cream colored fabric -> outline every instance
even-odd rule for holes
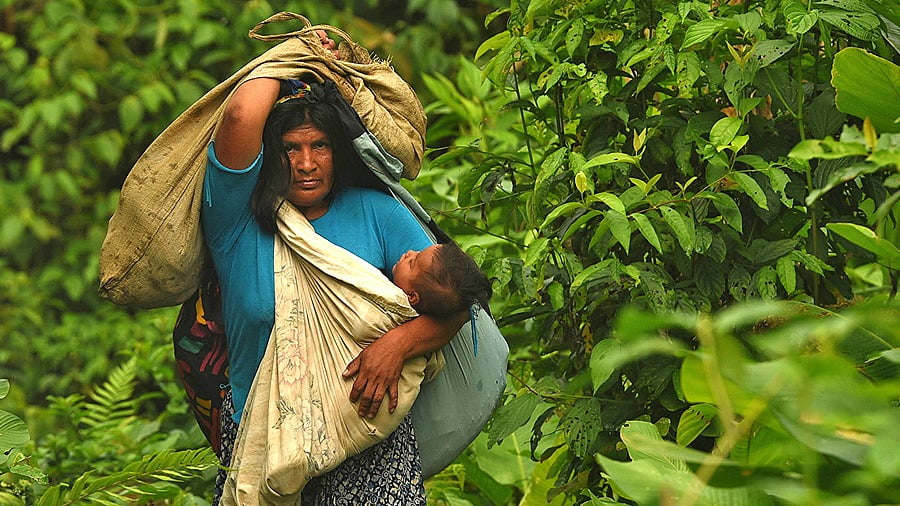
[[[207,162],[206,147],[213,137],[229,97],[242,82],[258,77],[293,78],[317,82],[327,79],[335,81],[342,95],[355,109],[368,129],[391,154],[403,163],[403,176],[412,179],[418,174],[423,155],[426,120],[422,106],[412,88],[385,63],[372,61],[367,52],[337,28],[323,26],[309,26],[291,34],[270,36],[265,40],[283,40],[207,93],[170,124],[147,149],[132,168],[123,185],[118,206],[110,221],[100,254],[100,295],[116,303],[140,307],[160,307],[180,304],[197,290],[205,254],[200,224],[204,170]],[[324,50],[315,32],[318,27],[344,36],[340,61]],[[269,19],[306,19],[299,16],[282,13]]]
[[[299,504],[299,493],[310,478],[331,470],[347,458],[382,440],[394,430],[410,410],[426,372],[426,359],[418,358],[407,361],[399,385],[399,405],[393,414],[388,412],[386,399],[374,419],[360,418],[349,398],[352,381],[340,377],[344,367],[367,345],[395,326],[416,316],[404,293],[368,263],[317,235],[306,219],[292,206],[285,204],[280,209],[275,249],[276,320],[264,358],[259,368],[245,406],[222,504],[249,506],[260,504]],[[430,376],[443,362],[439,351],[427,368]]]

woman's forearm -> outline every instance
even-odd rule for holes
[[[402,347],[404,360],[424,355],[440,349],[450,341],[468,319],[468,313],[461,313],[456,316],[444,319],[438,319],[428,315],[422,315],[399,326],[395,331],[401,331],[401,335],[396,337]]]

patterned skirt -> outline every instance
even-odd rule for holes
[[[329,506],[345,505],[350,506],[425,506],[425,491],[419,455],[411,418],[408,414],[398,428],[385,440],[348,459],[329,473],[311,480],[303,489],[302,505]],[[222,443],[221,460],[226,465],[230,462],[238,427],[231,417],[235,410],[229,388],[222,406]],[[226,477],[225,471],[220,469],[217,478],[212,506],[217,506],[221,497]]]

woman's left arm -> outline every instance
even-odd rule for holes
[[[469,318],[469,311],[463,311],[456,315],[448,318],[438,319],[428,315],[422,315],[391,330],[365,348],[347,367],[343,374],[345,378],[356,376],[350,395],[351,402],[359,401],[358,412],[361,417],[374,418],[386,394],[389,398],[389,409],[392,413],[398,405],[398,383],[405,360],[438,350],[450,341]]]

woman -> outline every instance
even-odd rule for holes
[[[300,93],[279,100],[280,80],[260,78],[245,82],[233,93],[213,142],[209,146],[202,219],[205,238],[220,279],[230,362],[231,407],[226,400],[223,434],[224,455],[230,456],[242,409],[274,323],[274,219],[278,205],[293,205],[309,220],[319,235],[361,257],[390,277],[390,269],[407,250],[422,250],[431,243],[409,211],[388,195],[365,187],[372,179],[343,133],[335,104],[342,99],[333,83],[315,84]],[[412,425],[408,417],[390,437],[312,482],[304,490],[304,504],[424,504],[424,489]],[[387,394],[391,411],[396,407],[398,381],[404,360],[439,349],[450,340],[469,315],[464,312],[445,319],[422,315],[384,334],[349,364],[344,377],[355,377],[349,402],[359,402],[358,415],[373,417]],[[216,500],[222,491],[217,484]]]

